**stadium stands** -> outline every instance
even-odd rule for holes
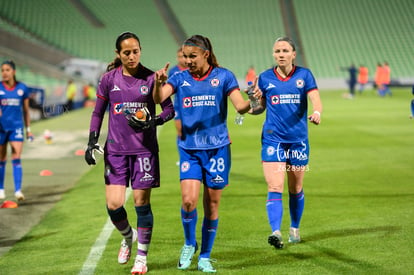
[[[346,73],[340,71],[339,67],[347,66],[352,63],[368,65],[372,77],[376,63],[386,61],[390,64],[393,78],[413,78],[414,64],[411,59],[414,54],[412,15],[414,11],[414,1],[408,0],[350,0],[346,1],[332,0],[292,0],[295,7],[296,21],[284,20],[286,15],[281,12],[279,1],[271,0],[252,1],[248,0],[213,0],[207,1],[163,0],[169,5],[187,35],[201,34],[210,38],[220,64],[232,70],[241,80],[250,65],[254,65],[258,73],[274,64],[271,54],[271,49],[274,39],[286,34],[283,22],[297,22],[303,48],[297,50],[304,52],[307,63],[317,78],[346,78]],[[132,31],[138,34],[141,39],[143,51],[142,63],[153,69],[159,69],[168,61],[174,63],[177,45],[153,0],[130,1],[88,0],[78,1],[104,25],[96,27],[71,1],[61,0],[44,0],[38,1],[14,0],[2,1],[0,29],[9,31],[22,38],[37,42],[42,41],[73,56],[109,62],[114,58],[114,42],[117,35],[124,31]]]
[[[414,10],[414,1],[408,0],[398,0],[394,1],[382,0],[366,0],[362,1],[356,0],[341,1],[323,0],[314,1],[304,0],[295,0],[294,3],[300,32],[308,64],[317,77],[343,77],[348,75],[340,71],[339,67],[349,66],[352,62],[357,66],[364,64],[369,68],[372,79],[377,62],[387,61],[390,65],[393,78],[413,77],[414,67],[412,60],[414,53],[414,30],[412,22],[412,17]]]

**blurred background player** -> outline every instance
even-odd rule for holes
[[[198,200],[202,182],[204,186],[203,198],[204,216],[202,225],[201,250],[198,259],[198,270],[205,272],[217,272],[211,264],[210,256],[215,239],[218,225],[220,199],[224,187],[228,185],[229,173],[231,164],[230,149],[230,142],[226,123],[227,113],[227,97],[229,97],[236,110],[240,113],[244,113],[250,110],[250,101],[243,98],[240,92],[237,80],[232,72],[219,66],[209,39],[200,35],[194,35],[184,42],[182,48],[188,70],[175,74],[163,85],[167,78],[165,72],[161,74],[156,73],[156,79],[155,102],[161,102],[174,93],[177,99],[177,110],[181,117],[182,125],[181,139],[178,140],[178,149],[180,157],[180,178],[182,198],[181,217],[184,232],[185,242],[181,250],[179,261],[177,267],[181,270],[189,269],[192,259],[198,248],[196,237],[196,227],[198,218],[197,209]]]
[[[148,271],[147,264],[147,254],[151,239],[153,226],[153,217],[150,200],[151,190],[160,186],[160,178],[158,148],[156,133],[156,127],[173,118],[174,112],[171,100],[167,98],[161,105],[163,110],[159,117],[155,115],[155,106],[153,98],[154,72],[140,64],[141,46],[139,38],[134,33],[126,32],[118,36],[116,40],[116,52],[117,58],[108,67],[108,72],[103,75],[98,88],[96,104],[91,119],[88,147],[85,153],[85,160],[90,166],[95,164],[94,151],[101,151],[98,140],[104,115],[109,104],[108,133],[104,151],[106,196],[107,211],[111,220],[123,237],[118,256],[118,262],[125,265],[130,257],[133,243],[138,240],[137,254],[134,265],[131,271],[132,274],[144,274]],[[124,206],[126,198],[126,188],[131,184],[133,192],[134,204],[137,217],[137,231],[130,226]],[[147,108],[151,117],[139,122],[132,116],[127,119],[125,112],[135,114],[137,110],[143,108]]]
[[[2,81],[0,84],[0,100],[1,104],[0,115],[0,200],[5,198],[4,184],[5,176],[5,170],[7,159],[7,145],[10,144],[12,152],[11,153],[15,192],[15,196],[18,201],[24,200],[24,196],[21,190],[23,174],[21,162],[21,156],[23,148],[23,142],[25,137],[24,128],[26,128],[26,138],[30,140],[33,136],[30,130],[29,95],[27,87],[25,84],[16,80],[16,67],[14,61],[4,61],[1,65]]]
[[[303,180],[309,159],[308,120],[317,125],[321,122],[322,105],[316,82],[310,70],[295,65],[296,51],[294,42],[290,38],[282,37],[276,40],[273,47],[273,57],[278,65],[265,71],[259,75],[258,85],[263,94],[261,104],[267,110],[262,132],[262,162],[264,175],[268,188],[268,196],[266,206],[268,218],[272,233],[268,238],[268,243],[276,248],[281,249],[284,245],[282,238],[281,227],[283,212],[282,196],[284,189],[285,174],[288,178],[289,206],[291,221],[289,233],[289,242],[294,243],[300,242],[299,226],[304,208],[304,201]],[[313,107],[312,115],[307,116],[308,96],[312,103]]]
[[[349,75],[348,84],[349,90],[349,94],[344,97],[351,99],[354,98],[355,94],[355,88],[357,81],[357,70],[354,64],[352,64],[348,67],[341,68],[341,70],[345,70],[348,71]]]
[[[168,72],[168,78],[170,78],[175,74],[182,71],[187,70],[188,68],[185,62],[185,60],[183,56],[182,47],[179,47],[176,52],[176,58],[177,64],[171,68]],[[181,136],[182,128],[180,116],[176,106],[177,102],[176,101],[176,97],[174,97],[174,103],[175,115],[174,119],[175,125],[177,132],[177,134],[178,140]]]
[[[76,96],[77,92],[77,87],[73,80],[74,79],[69,79],[68,82],[66,89],[66,110],[69,111],[70,111],[74,109],[74,100]]]
[[[255,69],[253,65],[251,65],[248,70],[245,76],[245,84],[248,85],[249,85],[249,82],[254,83],[256,79],[256,73]]]
[[[368,68],[364,65],[360,65],[358,69],[358,79],[359,89],[359,93],[362,94],[362,93],[365,88],[365,87],[369,80],[369,72]]]

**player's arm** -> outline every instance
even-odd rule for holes
[[[232,103],[238,113],[243,114],[249,111],[250,109],[250,100],[245,100],[241,94],[239,89],[236,89],[232,91],[229,96]]]
[[[30,124],[31,123],[30,120],[29,101],[29,98],[25,98],[23,102],[23,113],[24,123],[26,130],[26,138],[30,140],[31,139],[33,139],[33,134],[31,133]]]
[[[164,85],[166,80],[168,79],[167,72],[169,65],[169,63],[167,63],[164,68],[161,69],[155,72],[154,77],[154,86],[153,99],[156,104],[159,104],[165,100],[172,95],[173,91],[173,90],[172,86],[168,85]]]
[[[308,119],[313,123],[317,125],[320,124],[321,120],[322,108],[322,103],[320,97],[319,91],[316,89],[311,91],[308,94],[308,96],[311,102],[313,107],[313,111],[311,115],[308,116]]]

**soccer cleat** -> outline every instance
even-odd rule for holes
[[[26,199],[25,198],[22,192],[20,190],[16,192],[15,191],[15,196],[18,201],[22,201]]]
[[[289,239],[288,242],[291,243],[299,243],[301,240],[299,232],[299,228],[296,228],[290,227],[289,235]]]
[[[131,274],[145,274],[148,272],[148,268],[146,264],[147,264],[146,260],[146,256],[137,255],[135,259],[134,265],[132,269],[131,270]]]
[[[125,264],[129,261],[131,254],[132,245],[137,239],[137,232],[136,230],[132,228],[133,233],[132,240],[129,242],[125,239],[122,240],[120,249],[118,255],[118,263],[121,264]]]
[[[273,246],[277,249],[282,249],[284,245],[281,234],[279,230],[275,230],[268,238],[268,243]]]
[[[200,258],[198,262],[198,270],[207,273],[216,273],[216,268],[215,270],[211,264],[211,262],[213,262],[216,260],[212,260],[208,258]]]
[[[197,242],[195,247],[190,245],[184,245],[181,250],[180,258],[178,263],[177,266],[178,269],[183,270],[187,269],[191,264],[192,258],[198,249],[198,245]]]
[[[6,197],[4,189],[0,189],[0,199],[5,199]]]

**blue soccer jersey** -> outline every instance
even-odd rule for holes
[[[275,68],[269,69],[260,74],[258,84],[266,100],[266,119],[263,126],[262,138],[274,142],[293,143],[302,141],[308,139],[307,112],[308,103],[307,98],[307,94],[317,88],[316,82],[310,70],[302,67],[294,66],[292,72],[285,78],[280,77]]]
[[[175,74],[167,81],[167,85],[172,85],[176,99],[176,107],[182,122],[182,137],[178,142],[178,146],[190,150],[204,150],[218,148],[230,144],[230,141],[226,124],[227,116],[227,98],[233,90],[239,89],[237,80],[232,72],[224,68],[218,67],[211,68],[206,75],[199,79],[192,76],[188,71],[183,71]]]
[[[21,128],[22,129],[24,128],[23,113],[23,103],[26,98],[28,98],[29,94],[27,86],[21,82],[17,82],[15,86],[11,88],[7,88],[1,81],[0,86],[0,95],[1,113],[0,120],[3,130],[8,131],[17,129]]]

